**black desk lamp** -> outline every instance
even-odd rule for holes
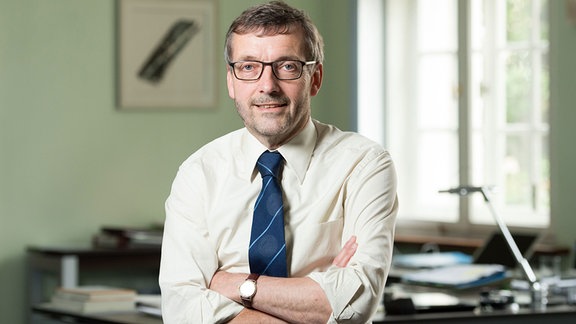
[[[500,215],[496,211],[492,204],[488,193],[489,189],[485,187],[460,186],[455,188],[438,191],[444,193],[456,194],[460,196],[467,196],[472,193],[476,192],[480,192],[499,228],[505,239],[507,244],[515,258],[517,263],[519,264],[526,278],[530,282],[531,302],[532,308],[540,309],[546,306],[547,287],[544,287],[537,279],[533,270],[520,251],[509,230],[506,224]]]

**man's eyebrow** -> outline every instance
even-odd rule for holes
[[[282,56],[272,61],[263,61],[258,58],[254,56],[248,55],[249,56],[241,57],[236,61],[258,61],[267,62],[286,61],[301,61],[302,59],[296,56]]]
[[[278,61],[283,61],[290,60],[294,61],[294,60],[298,61],[302,60],[298,57],[296,56],[285,56],[281,57],[275,60]]]

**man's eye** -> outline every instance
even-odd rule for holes
[[[296,64],[293,62],[285,62],[280,65],[280,69],[281,69],[285,71],[292,71],[296,70]]]
[[[242,65],[240,69],[243,71],[251,71],[255,69],[255,65],[254,64],[246,63]]]

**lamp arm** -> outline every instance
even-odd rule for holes
[[[510,232],[506,224],[499,214],[498,214],[493,206],[489,196],[485,187],[481,187],[480,190],[486,203],[488,206],[491,213],[504,237],[507,243],[517,262],[521,267],[524,274],[531,284],[537,283],[537,279],[533,270],[526,259],[522,254],[519,249]]]

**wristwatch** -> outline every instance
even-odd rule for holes
[[[257,289],[257,280],[260,275],[258,274],[250,274],[244,282],[240,285],[239,289],[240,297],[244,306],[247,308],[252,308],[252,300],[256,293]]]

